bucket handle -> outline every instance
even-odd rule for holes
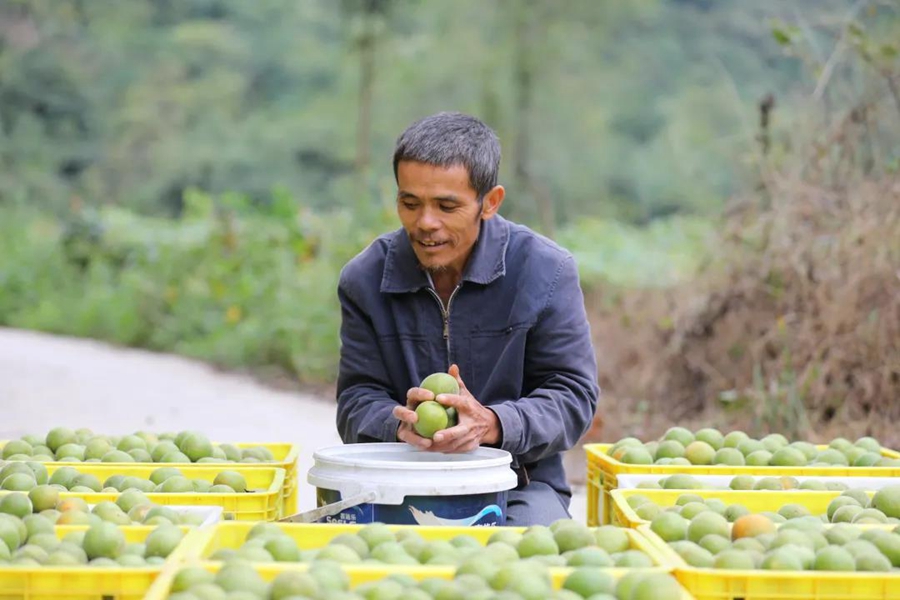
[[[379,494],[373,490],[360,493],[334,503],[329,503],[315,509],[298,513],[279,519],[278,522],[295,523],[314,523],[325,517],[332,516],[348,508],[351,508],[366,503],[372,503],[378,500]]]

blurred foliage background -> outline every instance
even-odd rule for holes
[[[195,356],[220,364],[314,383],[333,382],[338,353],[336,283],[340,267],[378,234],[396,227],[390,154],[397,135],[414,119],[445,109],[477,114],[498,131],[504,147],[501,179],[510,192],[503,213],[556,239],[576,253],[589,299],[610,419],[625,427],[650,427],[651,408],[678,395],[683,417],[734,419],[734,406],[757,427],[808,428],[847,415],[833,407],[864,404],[853,386],[836,387],[823,378],[842,379],[824,356],[790,346],[752,350],[769,332],[822,317],[821,307],[790,301],[796,291],[828,306],[853,304],[824,293],[826,276],[797,281],[799,248],[814,266],[842,260],[844,283],[861,272],[853,258],[877,256],[878,300],[850,310],[850,331],[874,318],[884,336],[900,318],[900,299],[891,270],[898,264],[895,182],[900,166],[900,4],[895,0],[645,0],[634,2],[583,0],[452,0],[134,0],[114,3],[89,0],[0,0],[0,323]],[[879,375],[861,386],[871,410],[852,417],[869,428],[900,393],[900,351],[889,336],[879,340],[853,368]],[[878,228],[879,241],[856,254],[832,254],[862,214]],[[745,298],[763,294],[765,309],[721,300],[739,289]],[[812,326],[803,347],[815,349],[830,338]],[[787,415],[757,408],[769,406],[800,406]]]

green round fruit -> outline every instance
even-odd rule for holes
[[[611,554],[628,550],[631,546],[631,542],[629,536],[619,528],[611,525],[604,525],[594,529],[595,545]]]
[[[236,592],[248,592],[259,597],[266,597],[268,592],[268,586],[256,570],[248,564],[240,562],[231,562],[225,564],[215,576],[214,582],[222,589],[232,594]]]
[[[593,545],[594,541],[594,534],[589,528],[577,522],[573,521],[555,531],[554,538],[558,545],[559,553],[567,552]],[[480,547],[479,543],[475,540],[475,547]]]
[[[438,372],[428,376],[420,383],[419,387],[431,391],[435,397],[441,394],[459,394],[460,390],[457,380],[449,374]]]
[[[622,463],[629,464],[641,464],[646,465],[653,464],[653,457],[649,451],[645,447],[629,446],[625,450],[620,460]]]
[[[615,589],[615,582],[611,575],[595,568],[577,568],[570,574],[566,578],[563,584],[563,589],[569,590],[574,592],[582,598],[588,598],[593,595],[602,593],[607,594],[612,593]]]
[[[666,478],[662,485],[663,489],[683,489],[687,490],[703,488],[703,483],[691,475],[681,474],[675,474]]]
[[[842,451],[832,448],[821,451],[816,458],[817,462],[838,466],[849,466],[849,461],[846,455]]]
[[[417,421],[414,425],[415,432],[422,437],[432,439],[435,433],[446,428],[448,424],[448,417],[445,407],[435,401],[427,401],[419,404],[416,408]]]
[[[26,441],[22,440],[12,440],[5,445],[2,450],[2,454],[0,454],[4,460],[6,460],[15,455],[23,455],[30,456],[33,452],[33,446]]]
[[[176,467],[160,467],[151,472],[149,479],[155,485],[159,485],[171,477],[178,476],[182,476],[182,472]]]
[[[247,490],[247,484],[246,480],[242,474],[236,471],[230,470],[224,470],[218,473],[213,482],[213,486],[220,485],[226,485],[232,489],[235,493],[245,493]]]
[[[662,458],[672,459],[671,458],[683,457],[685,452],[685,448],[678,440],[665,440],[658,445],[655,455],[656,460],[658,461]]]
[[[657,535],[667,542],[682,540],[686,539],[689,521],[680,515],[673,512],[663,512],[652,520],[650,527]]]
[[[707,511],[696,515],[690,522],[687,529],[687,538],[692,542],[697,543],[704,537],[710,534],[714,534],[730,538],[730,527],[728,521],[723,516],[711,511]]]
[[[23,493],[13,493],[2,497],[0,500],[0,513],[8,514],[21,519],[33,513],[33,506],[29,496]]]
[[[724,436],[719,430],[712,428],[704,428],[699,430],[695,434],[695,440],[704,442],[708,444],[716,450],[718,450],[724,446]]]
[[[180,450],[189,458],[191,462],[196,462],[202,458],[211,457],[213,454],[213,445],[207,437],[199,433],[192,433],[184,438],[180,446]]]
[[[101,462],[108,463],[131,463],[135,462],[134,458],[126,452],[116,449],[108,452],[101,457]]]
[[[524,559],[532,556],[545,555],[559,555],[559,548],[551,533],[545,534],[541,532],[525,532],[516,549],[520,557]]]
[[[815,445],[808,442],[801,441],[797,441],[790,444],[787,446],[796,449],[802,452],[806,457],[808,461],[814,460],[818,454],[818,450]]]
[[[164,558],[168,557],[175,548],[181,542],[184,535],[179,527],[172,525],[162,525],[153,530],[147,537],[145,541],[145,557],[149,558],[155,556]]]
[[[145,440],[135,435],[126,435],[120,439],[116,447],[117,450],[127,453],[132,450],[135,449],[147,450],[147,444]]]
[[[868,451],[880,456],[882,447],[879,441],[875,438],[866,436],[867,437],[862,437],[857,440],[854,445],[862,448]]]
[[[741,431],[732,431],[725,435],[723,442],[723,447],[730,447],[737,448],[742,441],[749,439],[749,436],[745,433]]]
[[[276,562],[298,562],[300,559],[299,549],[296,542],[290,537],[286,535],[281,535],[267,540],[264,546],[265,550],[269,553]]]
[[[737,491],[747,491],[752,490],[755,483],[754,477],[749,475],[741,475],[733,478],[729,485],[729,489]]]
[[[162,458],[168,454],[175,452],[179,452],[178,445],[177,447],[173,441],[163,440],[154,445],[150,450],[150,454],[153,462],[161,462]]]
[[[270,600],[287,600],[301,597],[306,598],[320,598],[321,590],[319,585],[313,576],[308,573],[301,573],[290,571],[286,571],[280,573],[273,579],[269,594]]]
[[[733,448],[722,448],[716,452],[711,463],[716,465],[743,466],[745,463],[744,455],[738,450]]]
[[[893,518],[900,518],[900,486],[894,485],[884,487],[876,492],[871,501],[871,506],[882,512],[886,517]]]
[[[686,446],[685,453],[685,458],[693,465],[707,465],[711,464],[715,456],[716,452],[710,445],[704,442],[697,441],[693,441]]]
[[[124,550],[126,543],[124,534],[115,524],[107,522],[102,522],[91,526],[86,532],[84,537],[83,546],[88,558],[91,559],[102,557],[113,559],[117,558]]]
[[[800,450],[788,446],[781,447],[774,451],[770,461],[770,465],[784,467],[805,466],[808,462],[805,454]]]
[[[3,490],[13,491],[28,492],[37,485],[37,483],[31,474],[21,473],[14,473],[14,474],[7,476],[0,485]]]
[[[695,436],[691,431],[683,427],[674,426],[668,429],[664,435],[662,440],[673,440],[679,442],[682,446],[686,447],[690,444],[695,441]]]
[[[78,437],[75,431],[60,426],[49,431],[46,437],[46,446],[55,452],[62,446],[66,444],[78,442]]]
[[[752,570],[756,568],[756,562],[753,553],[748,551],[731,549],[722,551],[715,556],[713,567],[717,569]]]
[[[748,437],[747,439],[743,440],[738,444],[737,449],[739,451],[746,457],[755,452],[766,450],[765,446],[759,441]]]

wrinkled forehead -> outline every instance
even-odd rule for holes
[[[463,199],[475,199],[478,193],[472,188],[467,168],[463,165],[440,166],[411,161],[401,161],[398,165],[398,195],[413,195],[422,199],[454,196]]]

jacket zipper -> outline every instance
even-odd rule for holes
[[[451,360],[450,357],[450,343],[449,326],[450,312],[453,300],[457,292],[461,288],[461,283],[455,287],[448,300],[446,308],[436,291],[432,288],[428,288],[430,293],[437,301],[441,311],[443,323],[443,337],[446,344],[448,367]]]

